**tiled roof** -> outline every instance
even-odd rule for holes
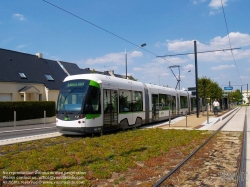
[[[82,69],[78,67],[78,65],[74,63],[65,62],[61,61],[56,61],[37,57],[39,56],[8,50],[0,48],[0,82],[9,82],[32,83],[37,83],[44,84],[47,89],[54,90],[59,90],[64,79],[67,75],[67,73],[70,75],[82,74],[93,73],[89,68]],[[100,72],[95,70],[95,73],[99,74],[103,74],[111,77],[109,71]],[[113,75],[120,78],[124,78],[124,76],[117,74]],[[48,78],[44,75],[50,75],[52,78],[52,80],[48,80]],[[66,72],[62,69],[65,68]]]
[[[77,64],[71,63],[60,61],[61,65],[65,68],[70,75],[83,74],[83,73],[80,68],[79,68]]]
[[[56,61],[40,58],[35,55],[31,55],[29,54],[12,51],[10,50],[0,49],[0,82],[9,82],[32,83],[37,83],[44,84],[47,88],[52,90],[56,90],[60,89],[62,82],[67,75],[62,69]],[[55,80],[47,80],[44,74],[50,75]],[[25,76],[21,77],[19,73],[23,73]]]

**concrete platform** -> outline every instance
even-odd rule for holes
[[[56,137],[61,136],[62,134],[58,132],[54,133],[52,133],[37,135],[22,137],[9,139],[3,140],[0,141],[0,146],[12,144],[24,142],[29,141],[42,139]]]
[[[179,117],[172,120],[171,121],[170,125],[168,121],[166,122],[162,122],[158,123],[151,127],[147,127],[150,128],[157,128],[170,129],[168,128],[174,129],[178,129],[195,130],[193,129],[200,130],[207,130],[215,124],[220,121],[222,121],[228,118],[228,116],[238,109],[238,108],[228,110],[219,112],[218,116],[214,116],[213,112],[209,112],[207,115],[207,112],[200,112],[198,119],[196,114],[193,114],[186,116]]]

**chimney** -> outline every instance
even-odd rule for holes
[[[43,57],[42,53],[36,53],[36,56],[39,58],[43,58]]]
[[[109,70],[109,72],[108,72],[111,76],[115,77],[114,72],[114,70]]]

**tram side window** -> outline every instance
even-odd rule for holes
[[[196,98],[191,98],[191,109],[192,111],[195,106],[196,108]]]
[[[86,113],[99,113],[101,112],[100,97],[100,89],[96,87],[90,86],[89,89],[88,98],[86,100],[84,109]]]
[[[159,102],[158,106],[159,110],[168,110],[169,109],[169,105],[170,101],[169,95],[163,94],[159,94]]]
[[[125,90],[120,90],[119,97],[119,112],[130,112],[131,110],[131,91]]]
[[[131,107],[132,111],[142,111],[143,109],[143,103],[142,92],[138,91],[133,91],[133,97]]]
[[[156,109],[159,110],[164,110],[165,102],[165,95],[163,94],[159,94],[159,103],[156,104]]]
[[[176,96],[172,96],[172,109],[175,110],[176,108]]]
[[[180,96],[180,108],[188,108],[187,97],[185,96]]]

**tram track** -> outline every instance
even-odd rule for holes
[[[223,132],[221,131],[237,114],[240,108],[231,115],[227,117],[230,117],[216,130],[211,135],[207,140],[198,147],[189,155],[159,180],[155,183],[154,187],[163,186],[220,186],[222,182],[226,186],[244,186],[245,173],[245,169],[246,147],[246,135],[247,115],[246,117],[247,109],[246,109],[245,113],[243,136],[241,132]],[[233,166],[228,168],[227,165]],[[206,177],[206,179],[202,179],[202,177]],[[219,185],[215,185],[216,182]],[[209,178],[211,179],[209,183]],[[210,184],[211,180],[213,182]],[[242,142],[238,140],[242,140]]]

